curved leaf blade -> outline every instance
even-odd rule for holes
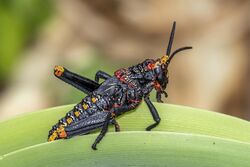
[[[98,145],[98,151],[93,151],[90,146],[97,135],[88,135],[84,137],[76,137],[70,140],[64,140],[42,144],[23,149],[13,153],[2,156],[2,160],[0,160],[0,166],[6,166],[10,167],[19,166],[34,166],[39,167],[45,166],[50,167],[54,166],[67,167],[90,166],[163,166],[186,167],[212,167],[216,166],[225,167],[233,167],[237,166],[244,167],[249,167],[250,161],[250,144],[236,141],[207,136],[176,133],[162,132],[123,132],[119,133],[109,133],[105,138],[103,142]]]
[[[154,131],[164,131],[188,133],[208,135],[213,136],[237,140],[246,142],[250,142],[250,123],[240,119],[225,115],[200,109],[196,109],[188,107],[165,104],[154,103],[161,117],[161,122],[159,126],[154,129]],[[65,115],[65,113],[71,109],[73,105],[68,105],[44,110],[27,114],[10,120],[4,121],[0,123],[1,134],[0,139],[0,155],[6,154],[13,151],[37,144],[46,142],[47,138],[48,132],[52,125],[56,123],[58,119]],[[131,111],[118,119],[122,131],[144,131],[147,126],[153,123],[152,117],[145,103],[144,103],[135,110],[137,111]],[[110,127],[110,132],[115,129]]]

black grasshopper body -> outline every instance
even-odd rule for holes
[[[108,125],[113,124],[116,131],[120,131],[119,125],[115,119],[118,116],[137,107],[143,99],[145,101],[150,111],[155,122],[145,129],[149,131],[155,127],[160,123],[160,117],[156,109],[149,98],[150,93],[154,88],[156,91],[156,98],[158,102],[162,102],[161,97],[162,94],[167,97],[165,90],[168,83],[168,66],[175,54],[183,50],[190,49],[192,47],[183,47],[170,54],[175,31],[176,22],[174,22],[172,29],[166,54],[160,58],[155,60],[152,59],[148,59],[137,65],[117,70],[112,76],[102,71],[98,71],[95,77],[95,81],[89,79],[74,73],[61,66],[56,66],[54,72],[55,76],[67,83],[73,86],[87,94],[87,96],[70,111],[56,124],[55,124],[49,132],[48,141],[50,141],[69,138],[78,135],[87,134],[97,129],[101,128],[101,131],[91,147],[96,150],[96,145],[99,143],[106,133],[108,129]],[[99,78],[104,79],[104,82],[99,84]]]

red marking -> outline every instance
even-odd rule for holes
[[[132,88],[136,86],[131,83],[128,83],[129,88]]]
[[[161,84],[160,86],[159,82],[156,81],[154,84],[154,88],[159,91],[161,90]]]
[[[120,78],[121,76],[121,72],[122,71],[118,70],[114,73],[117,78]]]
[[[122,69],[124,68],[120,69],[116,71],[114,72],[116,73],[114,73],[116,77],[120,79],[125,73],[126,71],[126,69]]]
[[[113,74],[122,82],[128,84],[129,87],[135,87],[134,83],[130,83],[132,82],[127,78],[125,77],[129,77],[127,73],[128,73],[128,70],[123,68],[118,70]]]
[[[121,106],[122,105],[119,105],[116,103],[111,107],[116,108],[117,108]]]
[[[123,76],[119,79],[123,82],[126,82],[126,80],[124,76]]]
[[[130,99],[129,102],[138,103],[142,101],[140,100],[134,100]]]
[[[147,66],[148,70],[152,70],[154,68],[154,64],[153,63],[149,63]]]
[[[118,70],[114,73],[115,75],[120,81],[125,82],[126,82],[125,75],[126,77],[127,70],[123,68]]]

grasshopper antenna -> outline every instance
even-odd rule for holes
[[[192,49],[192,47],[190,46],[185,46],[187,47],[182,47],[174,51],[171,55],[168,60],[168,62],[169,64],[171,60],[174,56],[175,55],[179,52],[190,49]]]
[[[172,45],[174,37],[176,25],[176,22],[174,21],[172,28],[171,34],[169,40],[168,47],[166,51],[166,55],[169,56],[171,52]]]

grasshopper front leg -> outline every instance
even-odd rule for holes
[[[150,100],[149,97],[145,97],[144,99],[150,111],[155,122],[155,123],[152,124],[145,129],[148,131],[149,131],[157,126],[160,122],[160,120],[161,120],[159,115],[156,109],[153,104]]]
[[[97,73],[96,71],[95,80],[98,84],[99,82],[99,80],[100,78],[105,80],[111,77],[112,76],[103,71],[99,70]]]
[[[115,132],[120,132],[120,126],[117,121],[113,118],[111,121],[111,125],[112,123],[115,127]]]

